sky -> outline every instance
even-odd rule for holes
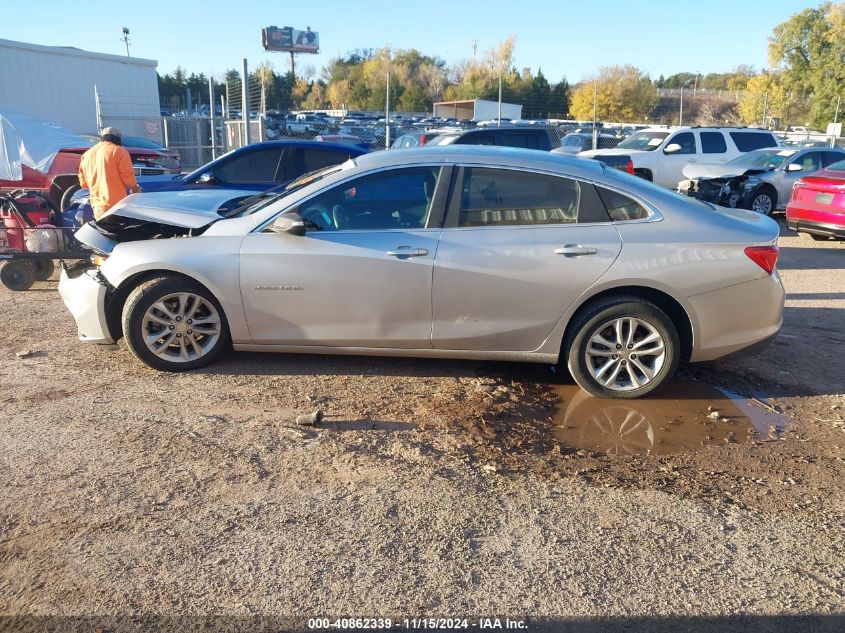
[[[534,2],[527,5],[511,1],[404,2],[400,0],[316,0],[291,2],[278,0],[143,2],[118,3],[113,0],[0,0],[0,38],[44,45],[70,46],[103,53],[125,54],[120,30],[125,26],[130,29],[130,55],[157,60],[159,73],[172,72],[178,65],[191,72],[221,76],[228,68],[240,68],[245,57],[251,68],[268,59],[280,73],[289,70],[289,54],[265,52],[261,45],[261,27],[272,26],[309,27],[319,33],[321,54],[296,56],[297,74],[311,66],[317,74],[330,59],[359,48],[414,48],[452,63],[473,57],[473,40],[477,40],[479,56],[513,34],[516,38],[514,61],[517,68],[541,69],[551,83],[566,77],[571,84],[589,77],[601,66],[630,62],[654,78],[679,72],[724,72],[746,63],[759,69],[767,67],[767,40],[774,27],[798,11],[821,3],[804,0],[626,0]]]

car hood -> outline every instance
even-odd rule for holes
[[[717,163],[703,163],[699,164],[688,164],[682,170],[683,175],[688,179],[699,178],[717,178],[736,177],[752,173],[761,173],[769,170],[737,165],[732,165]]]
[[[107,215],[117,215],[137,220],[142,220],[184,228],[195,229],[205,226],[211,221],[220,219],[221,215],[218,212],[225,204],[250,197],[259,193],[254,191],[226,189],[228,190],[187,190],[168,192],[147,192],[129,196],[112,207]]]
[[[235,208],[248,198],[254,196],[258,192],[239,190],[209,190],[189,191],[143,193],[129,196],[117,204],[98,220],[86,223],[73,235],[80,243],[100,253],[109,254],[118,243],[152,239],[199,235],[215,222],[223,217],[221,211]]]

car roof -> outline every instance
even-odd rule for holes
[[[348,152],[351,148],[356,151],[361,151],[360,149],[350,145],[322,141],[306,140],[277,140],[273,141],[266,141],[250,144],[237,149],[232,153],[240,153],[268,147],[287,147],[308,148],[328,151],[333,149],[341,151]]]
[[[603,173],[603,167],[600,162],[592,159],[580,158],[533,149],[478,145],[427,145],[419,148],[396,149],[365,154],[355,158],[355,163],[361,167],[373,169],[419,163],[472,163],[491,166],[536,168],[560,171],[588,178]]]

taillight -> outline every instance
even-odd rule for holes
[[[627,173],[633,175],[634,173],[634,166],[633,161],[629,159],[627,163],[626,168]]]
[[[421,135],[420,140],[420,145],[423,145],[427,142],[428,138],[426,135]]]
[[[777,261],[779,251],[778,246],[751,246],[744,249],[745,254],[768,274],[771,275],[775,268]]]

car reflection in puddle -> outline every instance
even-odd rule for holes
[[[766,411],[742,397],[699,383],[676,382],[666,386],[652,397],[634,400],[609,400],[592,397],[575,386],[559,386],[554,389],[561,400],[553,420],[555,439],[566,446],[617,455],[663,455],[683,452],[706,446],[750,441],[754,437],[767,436],[774,430],[780,430],[786,423],[783,417]]]

